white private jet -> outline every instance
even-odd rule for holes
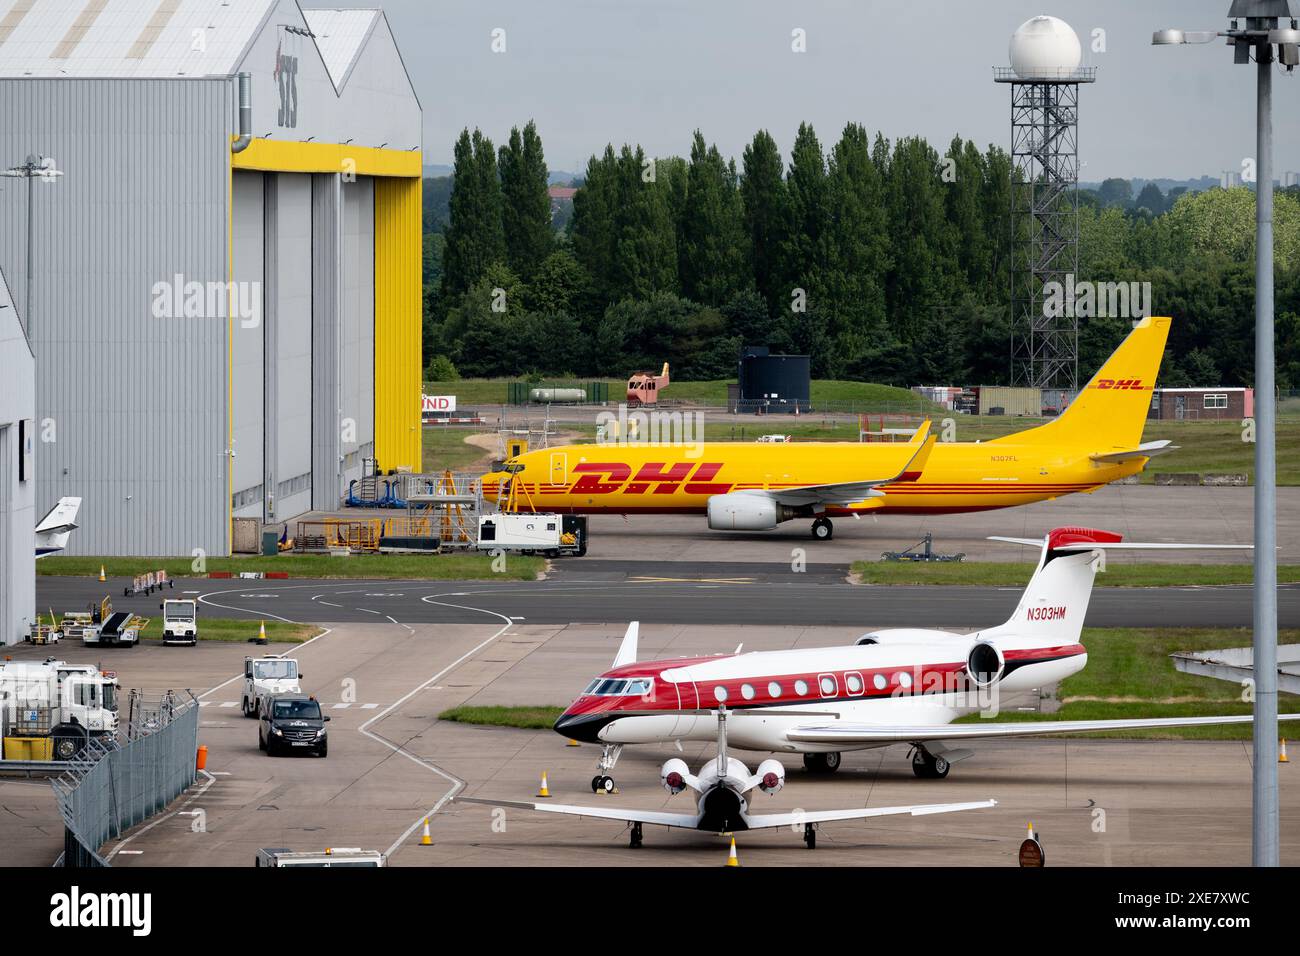
[[[824,773],[839,769],[842,752],[910,743],[913,772],[920,778],[946,778],[953,762],[973,755],[971,750],[951,747],[950,742],[984,738],[1249,723],[1253,716],[1229,716],[1060,721],[951,723],[964,715],[996,716],[999,697],[1055,683],[1083,669],[1088,655],[1080,640],[1095,574],[1105,552],[1117,549],[1249,549],[1250,545],[1123,544],[1120,534],[1068,526],[1051,531],[1041,540],[997,537],[993,540],[1042,546],[1039,564],[1011,618],[1004,624],[970,634],[917,628],[880,630],[863,635],[855,645],[636,662],[638,625],[629,626],[611,670],[595,678],[557,721],[553,729],[567,738],[604,745],[592,791],[613,791],[612,771],[623,745],[708,740],[715,731],[705,709],[725,705],[733,719],[730,745],[738,749],[802,755],[806,769]]]
[[[39,559],[64,550],[72,531],[78,527],[75,520],[82,501],[81,497],[61,497],[58,502],[37,524],[35,530],[35,557]]]
[[[996,800],[938,804],[761,814],[751,813],[745,795],[756,789],[773,796],[784,787],[785,770],[780,761],[771,758],[759,764],[755,773],[727,753],[727,724],[729,719],[749,720],[748,711],[731,711],[724,706],[712,711],[697,711],[695,717],[717,721],[717,756],[702,767],[698,775],[691,774],[686,763],[677,757],[666,761],[660,773],[661,784],[672,796],[689,789],[698,794],[695,813],[638,810],[613,806],[595,807],[457,797],[460,802],[621,821],[630,824],[630,846],[635,849],[643,844],[643,826],[647,824],[719,834],[780,827],[803,828],[803,839],[808,849],[815,849],[817,824],[903,814],[919,816],[995,807]]]

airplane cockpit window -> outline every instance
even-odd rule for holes
[[[650,681],[645,678],[634,678],[629,683],[629,685],[625,693],[629,696],[646,696],[650,691]]]
[[[652,679],[647,677],[627,679],[598,678],[592,681],[584,691],[584,695],[599,696],[645,696],[649,694],[653,685]]]

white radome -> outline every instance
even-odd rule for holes
[[[1009,56],[1012,69],[1020,78],[1055,77],[1070,73],[1079,68],[1082,58],[1080,41],[1072,28],[1061,19],[1050,16],[1037,16],[1020,25],[1012,35],[1009,46]]]

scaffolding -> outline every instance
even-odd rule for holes
[[[1096,68],[1081,68],[1053,76],[1022,78],[1008,68],[995,68],[995,82],[1011,85],[1012,165],[1010,191],[1012,337],[1011,342],[1012,386],[1078,390],[1078,319],[1073,309],[1062,309],[1060,315],[1046,315],[1044,287],[1057,282],[1062,290],[1078,268],[1078,119],[1079,85],[1096,81]]]

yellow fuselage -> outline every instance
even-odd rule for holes
[[[518,505],[524,510],[587,514],[704,513],[710,496],[754,489],[773,490],[868,480],[899,474],[917,448],[903,443],[706,443],[694,446],[660,444],[574,445],[531,451],[512,460],[521,466]],[[1091,461],[1092,448],[1064,448],[1038,443],[1017,444],[1011,439],[985,443],[938,443],[920,474],[878,487],[884,496],[824,509],[827,514],[870,513],[958,513],[1015,506],[1093,490],[1112,481],[1142,471],[1145,457],[1114,464]],[[495,502],[506,474],[495,473],[484,478],[484,495]]]

